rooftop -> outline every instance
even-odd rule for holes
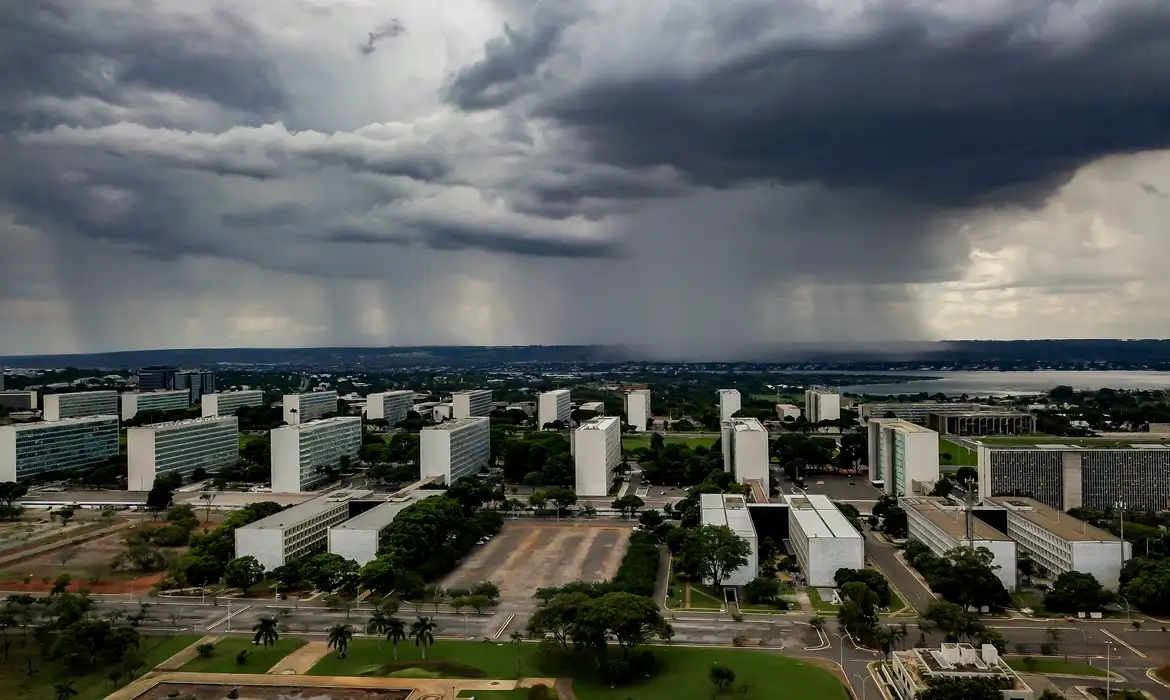
[[[701,522],[706,525],[726,525],[735,533],[747,537],[755,537],[756,532],[747,508],[747,503],[745,497],[735,494],[700,494],[700,500]]]
[[[542,392],[546,395],[568,395],[571,391],[567,389],[556,389],[544,392]]]
[[[1006,409],[998,409],[992,410],[987,410],[947,411],[942,412],[936,411],[932,411],[929,413],[950,418],[989,418],[1031,416],[1029,412]]]
[[[915,685],[922,687],[927,686],[930,680],[936,677],[958,676],[967,677],[994,677],[1010,680],[1012,689],[1021,690],[1031,690],[1024,681],[1001,659],[993,646],[984,644],[979,651],[969,644],[959,644],[945,643],[938,649],[915,648],[910,650],[893,652],[894,656],[915,680]]]
[[[833,389],[828,388],[824,387],[814,387],[808,390],[816,394],[838,394],[839,392]]]
[[[744,431],[763,432],[767,432],[758,419],[754,418],[731,418],[729,421],[733,430],[740,432]]]
[[[934,432],[918,424],[899,418],[878,418],[870,418],[868,422],[880,424],[884,428],[889,428],[903,432],[916,433],[925,433]]]
[[[731,394],[738,395],[740,392],[736,389],[721,389],[717,390],[717,394]]]
[[[1102,438],[1089,437],[1085,438],[1046,435],[1016,436],[991,436],[972,440],[989,448],[1004,449],[1016,448],[1021,449],[1039,448],[1054,449],[1147,449],[1154,445],[1170,445],[1170,436],[1146,433],[1134,433],[1122,439],[1116,437]],[[1142,448],[1135,448],[1135,444],[1141,444]]]
[[[126,430],[161,430],[199,425],[213,423],[237,423],[238,419],[234,416],[216,416],[212,417],[203,417],[152,424],[136,427],[131,427]]]
[[[464,395],[481,394],[486,393],[490,394],[492,390],[490,389],[474,389],[470,390],[455,391],[451,393],[453,396],[458,395]]]
[[[362,491],[343,491],[332,492],[321,495],[316,498],[288,508],[276,514],[244,526],[240,529],[281,529],[304,521],[326,512],[351,500],[357,500],[369,497],[373,492],[368,490]]]
[[[454,431],[474,424],[487,423],[490,419],[487,417],[479,416],[477,417],[463,418],[446,421],[436,425],[423,427],[422,431]]]
[[[956,540],[967,539],[967,510],[957,505],[953,506],[941,499],[929,498],[902,498],[899,503],[902,507],[911,509]],[[970,519],[972,524],[972,539],[978,541],[1010,541],[1009,537],[979,519],[972,514]]]
[[[800,525],[807,537],[829,537],[851,539],[859,539],[861,536],[856,529],[827,496],[819,494],[800,496],[785,496],[790,512]]]
[[[303,397],[333,399],[337,399],[337,392],[334,390],[329,390],[327,391],[317,391],[301,393],[296,393],[285,395],[285,398],[295,398],[299,402]]]
[[[1065,513],[1033,499],[1024,497],[992,497],[989,501],[1004,508],[1067,541],[1118,542],[1119,538],[1104,530],[1088,524]]]
[[[576,430],[606,430],[620,419],[615,416],[599,416],[580,423]]]
[[[417,501],[436,495],[442,495],[445,491],[434,489],[419,489],[405,494],[405,495],[393,497],[385,502],[358,516],[334,527],[334,529],[361,530],[371,530],[380,531],[392,522],[395,517],[407,507]]]
[[[359,416],[334,416],[336,417],[317,419],[297,424],[281,426],[273,430],[283,430],[287,429],[294,430],[311,430],[343,423],[360,423],[361,419]]]
[[[31,423],[23,423],[18,425],[4,426],[0,427],[11,427],[17,430],[32,430],[70,425],[93,423],[106,423],[112,421],[117,422],[120,418],[115,415],[105,415],[103,416],[89,416],[83,417],[65,418],[55,421],[43,421]]]
[[[183,389],[181,390],[169,390],[125,392],[123,395],[139,396],[168,396],[177,395],[190,396],[189,390]]]

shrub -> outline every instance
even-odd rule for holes
[[[648,597],[653,597],[661,562],[657,539],[652,533],[644,531],[632,533],[629,539],[629,547],[622,560],[618,570],[611,583],[613,590]]]
[[[203,643],[196,646],[196,650],[199,657],[204,658],[211,658],[215,652],[215,643]]]
[[[235,660],[238,665],[245,665],[250,654],[250,650],[242,650],[236,655]]]
[[[551,688],[542,684],[538,684],[528,688],[528,700],[557,700],[557,693]]]
[[[362,673],[362,675],[387,676],[408,669],[416,669],[437,674],[436,677],[460,678],[487,678],[487,673],[476,667],[461,663],[447,660],[400,660],[398,661],[391,661]]]

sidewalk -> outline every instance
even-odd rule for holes
[[[267,671],[268,674],[289,675],[300,675],[307,674],[311,668],[329,652],[329,648],[326,642],[314,641],[307,644],[292,652],[276,663],[272,668]]]
[[[198,640],[156,666],[154,670],[165,671],[172,671],[177,670],[197,656],[197,647],[202,644],[210,643],[214,644],[218,642],[220,638],[215,636],[205,636]]]

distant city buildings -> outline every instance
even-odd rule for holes
[[[809,388],[805,393],[805,415],[808,423],[817,423],[823,421],[830,421],[839,420],[841,416],[841,398],[839,393],[833,390],[821,387]]]
[[[121,394],[121,401],[122,405],[121,418],[125,421],[133,419],[139,413],[185,411],[190,407],[190,394],[188,390],[169,390],[171,391],[129,392]]]
[[[493,405],[492,392],[486,389],[478,389],[452,393],[452,418],[457,419],[463,419],[476,417],[487,416],[491,413]]]
[[[45,421],[55,421],[67,418],[107,415],[119,416],[119,399],[118,392],[113,390],[107,391],[92,391],[45,394],[42,399],[42,414]]]
[[[719,389],[717,393],[720,415],[720,421],[723,422],[730,420],[734,414],[741,409],[741,396],[739,391],[735,389]]]
[[[204,395],[201,404],[202,417],[227,416],[234,416],[237,410],[242,407],[263,406],[264,396],[262,390],[241,390],[237,391],[221,392]]]
[[[835,574],[838,569],[864,569],[864,540],[855,527],[825,495],[792,495],[783,497],[788,507],[789,529],[789,541],[808,585],[812,587],[836,587]]]
[[[929,413],[926,422],[927,427],[943,435],[970,436],[1020,435],[1036,433],[1036,417],[1032,414],[1013,411],[985,411],[962,413]]]
[[[538,427],[542,428],[549,423],[559,422],[567,427],[570,419],[571,409],[571,395],[569,390],[565,389],[542,392],[538,398]]]
[[[438,425],[423,428],[420,433],[420,470],[422,478],[439,477],[440,481],[449,485],[461,477],[473,475],[489,465],[490,449],[490,420],[486,417],[456,418]]]
[[[174,374],[174,389],[188,389],[191,404],[200,404],[204,395],[215,393],[215,373],[207,371],[184,371]]]
[[[737,483],[747,483],[754,480],[759,482],[765,495],[770,493],[770,469],[769,434],[759,420],[754,418],[732,418],[721,423],[721,442],[724,459],[724,470],[730,472]]]
[[[913,423],[898,419],[878,418],[869,420],[868,427],[869,471],[871,479],[884,481],[884,493],[900,496],[914,495],[914,483],[924,484],[937,482],[939,475],[939,435],[933,431]]]
[[[209,473],[233,465],[239,458],[238,420],[234,415],[177,421],[127,428],[128,491],[150,491],[157,477],[174,473],[187,482],[196,470],[201,468]]]
[[[365,415],[368,420],[385,420],[390,428],[405,420],[414,403],[414,392],[410,390],[398,390],[371,394],[366,397],[366,408]]]
[[[908,402],[861,403],[857,405],[860,421],[865,424],[871,419],[893,417],[926,426],[928,417],[931,413],[942,414],[960,414],[978,412],[988,407],[981,404],[973,403]]]
[[[273,492],[284,493],[303,492],[325,481],[327,477],[326,467],[338,467],[344,457],[354,460],[358,459],[362,436],[361,418],[354,416],[341,416],[329,418],[312,420],[273,429],[270,433],[272,486]]]
[[[651,393],[649,389],[638,389],[625,392],[625,405],[626,421],[637,432],[647,432],[651,416]]]
[[[596,417],[590,420],[582,422],[571,434],[571,446],[575,467],[575,491],[579,497],[606,497],[614,481],[614,470],[621,461],[622,456],[620,419],[616,417]]]
[[[79,418],[69,418],[51,422],[28,423],[0,426],[0,481],[25,481],[44,478],[54,472],[91,467],[119,454],[119,422],[117,416],[95,416]]]
[[[178,372],[177,368],[166,366],[155,366],[140,369],[137,374],[137,387],[139,392],[165,391],[175,389],[175,376]]]
[[[335,390],[285,395],[282,401],[283,419],[286,424],[291,425],[312,421],[323,417],[329,413],[336,413],[338,409],[338,396]]]

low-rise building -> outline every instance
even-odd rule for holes
[[[371,491],[341,491],[324,495],[239,528],[235,530],[235,557],[254,556],[268,571],[305,556],[325,551],[328,541],[328,532],[331,527],[350,519],[350,501],[370,497]]]
[[[993,645],[984,644],[979,651],[969,644],[944,643],[938,650],[922,648],[916,648],[905,651],[895,651],[890,654],[891,662],[882,666],[880,670],[888,687],[894,690],[898,700],[913,700],[926,691],[934,681],[946,678],[984,678],[992,680],[1001,690],[1004,700],[1034,700],[1035,694],[1031,687],[1004,662]]]
[[[128,392],[121,394],[121,417],[123,421],[133,420],[139,413],[157,412],[164,413],[187,410],[190,406],[190,390],[163,390],[146,392]]]
[[[840,420],[841,414],[841,396],[837,391],[822,387],[813,387],[805,392],[805,415],[808,423],[817,423],[823,421]]]
[[[283,420],[288,425],[294,425],[319,419],[330,413],[338,413],[338,396],[336,391],[318,391],[314,392],[285,395],[282,400]]]
[[[984,411],[961,413],[929,413],[927,417],[927,427],[941,434],[961,436],[1022,435],[1036,433],[1036,418],[1033,414],[1014,411]]]
[[[42,397],[42,414],[45,421],[55,421],[67,418],[95,416],[102,416],[119,415],[118,392],[113,390],[107,391],[88,391],[67,393],[47,394]]]
[[[98,464],[119,454],[119,422],[117,416],[92,416],[62,419],[58,421],[16,424],[0,426],[0,482],[23,481],[42,478],[54,472],[84,468]]]
[[[717,394],[721,422],[729,421],[742,407],[742,399],[739,391],[735,389],[718,389]]]
[[[758,577],[759,568],[758,557],[758,538],[744,497],[736,494],[700,494],[700,512],[702,525],[727,526],[735,534],[747,541],[749,548],[748,560],[745,565],[731,572],[727,572],[721,582],[708,582],[712,584],[725,587],[744,586]]]
[[[259,390],[239,390],[213,393],[202,396],[201,411],[203,417],[226,416],[234,416],[238,409],[244,407],[263,406],[264,402],[263,392]]]
[[[730,472],[737,483],[759,482],[765,495],[770,492],[770,467],[769,434],[760,421],[754,418],[733,418],[722,423],[721,442],[724,459],[724,470]]]
[[[449,485],[461,477],[472,475],[489,466],[490,448],[490,419],[486,417],[458,418],[437,425],[423,428],[420,433],[420,470],[422,478],[439,477],[440,481]]]
[[[419,489],[403,495],[394,497],[358,516],[330,528],[328,532],[328,551],[354,561],[360,566],[375,559],[384,543],[384,534],[396,516],[414,502],[436,495],[442,495],[445,491],[437,490]]]
[[[605,407],[604,402],[596,401],[594,402],[587,402],[583,403],[579,406],[579,410],[592,412],[598,415],[604,415],[605,411]]]
[[[597,417],[582,423],[571,432],[571,451],[574,457],[575,473],[575,493],[580,497],[603,497],[607,495],[614,480],[614,470],[621,461],[622,455],[620,418],[616,417]]]
[[[647,432],[651,416],[651,393],[649,389],[638,389],[625,392],[625,401],[626,422],[637,432]]]
[[[238,420],[234,415],[176,421],[129,428],[127,434],[128,489],[150,491],[157,476],[176,473],[186,482],[196,470],[201,468],[209,473],[233,465],[239,458]]]
[[[933,402],[896,402],[862,403],[858,404],[859,419],[863,424],[874,418],[896,418],[925,426],[931,413],[945,414],[954,413],[958,414],[975,412],[988,408],[995,408],[975,403],[943,403]]]
[[[569,423],[571,411],[571,392],[566,389],[560,389],[540,393],[538,399],[538,427],[543,428],[547,423],[559,422],[566,427]]]
[[[916,494],[915,483],[924,484],[936,482],[939,478],[939,437],[936,432],[905,420],[879,418],[870,420],[868,424],[868,462],[871,479],[883,479],[885,493],[901,497]]]
[[[793,404],[783,403],[778,403],[775,408],[776,408],[777,416],[779,420],[784,421],[791,419],[794,420],[800,417],[801,413],[801,409],[797,406]]]
[[[414,399],[414,392],[410,390],[398,390],[371,394],[366,397],[366,406],[365,415],[368,420],[386,420],[390,426],[394,426],[407,418],[408,411],[412,410]]]
[[[986,548],[992,556],[991,565],[1007,591],[1016,590],[1018,575],[1016,542],[975,516],[974,512],[964,506],[945,499],[912,497],[900,499],[899,505],[906,511],[909,537],[920,541],[929,547],[937,557],[956,547]]]
[[[270,433],[272,488],[277,492],[303,492],[325,481],[327,477],[326,468],[339,466],[344,456],[356,461],[361,448],[362,430],[361,418],[354,416],[339,416],[334,418],[319,419],[273,429]]]
[[[452,393],[452,418],[457,419],[462,419],[489,416],[493,408],[492,392],[488,389],[477,389],[457,392]]]
[[[36,410],[38,405],[37,394],[35,391],[0,391],[0,407],[13,411],[29,411]]]
[[[853,569],[864,569],[864,540],[856,528],[825,495],[790,495],[784,497],[788,506],[789,526],[789,543],[796,556],[807,585],[813,587],[835,587],[835,574],[840,568]]]

